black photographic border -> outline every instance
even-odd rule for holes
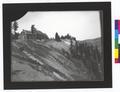
[[[3,4],[3,52],[4,62],[3,60],[4,66],[4,89],[54,89],[73,88],[112,88],[112,58],[111,51],[112,47],[111,42],[111,2],[74,2],[70,2],[68,3],[14,3],[10,4],[6,3]],[[11,82],[11,56],[10,35],[10,25],[11,21],[16,20],[22,17],[28,11],[93,11],[91,10],[96,11],[94,10],[99,10],[103,12],[103,15],[102,20],[103,18],[102,25],[102,30],[103,28],[102,35],[103,39],[104,57],[104,81],[76,81],[58,82]]]

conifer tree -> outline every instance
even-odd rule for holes
[[[17,21],[14,21],[12,25],[11,24],[11,29],[15,30],[14,31],[14,34],[10,35],[12,36],[12,39],[18,39],[19,33],[16,32],[18,28],[18,24]]]
[[[15,34],[18,28],[18,24],[17,21],[14,21],[12,27],[14,31]]]
[[[60,37],[56,31],[55,38],[55,40],[59,42],[60,40],[61,42]]]

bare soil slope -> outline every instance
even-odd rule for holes
[[[57,42],[53,40],[40,41],[38,40],[31,40],[23,41],[19,39],[11,42],[11,58],[12,56],[11,64],[12,68],[11,71],[11,80],[14,81],[78,81],[76,80],[83,81],[89,81],[94,79],[94,74],[89,73],[89,71],[84,64],[82,60],[73,58],[71,57],[67,54],[65,52],[69,53],[69,42],[64,41],[58,42]]]

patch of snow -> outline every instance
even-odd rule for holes
[[[61,80],[67,80],[65,79],[58,74],[59,73],[53,72],[54,75]]]
[[[67,43],[65,44],[70,45],[70,42],[68,41],[64,41],[64,43]]]

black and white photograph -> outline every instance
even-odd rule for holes
[[[4,89],[44,89],[79,88],[112,88],[112,70],[111,55],[112,57],[111,50],[111,2],[81,2],[83,3],[78,2],[74,3],[70,2],[68,3],[31,3],[9,4],[3,4],[3,30],[4,60]]]
[[[103,81],[104,79],[104,72],[103,51],[102,47],[101,24],[101,20],[100,11],[28,11],[24,16],[17,20],[11,22],[11,81],[15,82],[32,81]]]

